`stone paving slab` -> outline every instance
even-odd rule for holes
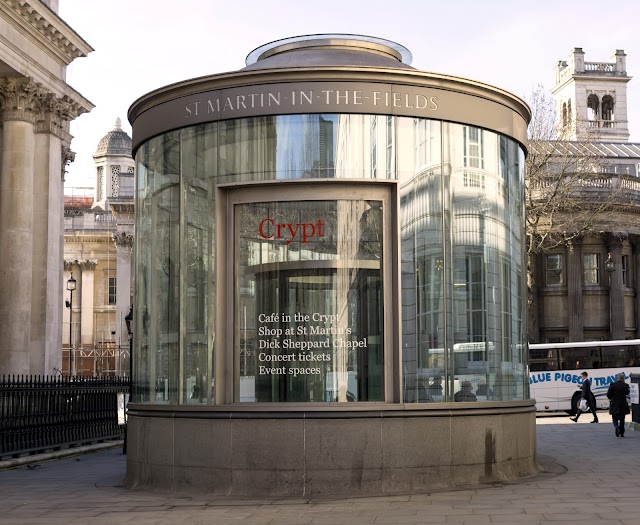
[[[602,414],[600,424],[574,423],[567,417],[544,417],[537,420],[538,458],[548,471],[538,476],[513,484],[478,486],[424,494],[342,499],[234,499],[127,489],[122,486],[126,464],[121,448],[99,451],[80,456],[39,462],[0,471],[0,525],[212,525],[388,525],[518,523],[625,525],[640,525],[640,432],[627,431],[624,438],[615,438],[609,416]]]

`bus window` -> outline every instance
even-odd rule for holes
[[[602,349],[603,363],[603,367],[611,368],[615,368],[629,366],[638,366],[638,347],[634,346],[610,346]]]
[[[596,369],[602,367],[602,361],[599,348],[589,348],[576,347],[572,348],[563,348],[559,349],[559,356],[561,368],[563,370],[571,370]]]
[[[543,371],[554,370],[558,368],[557,349],[530,349],[529,356],[530,354],[530,371]]]

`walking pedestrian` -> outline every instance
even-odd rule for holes
[[[591,388],[590,381],[588,378],[588,374],[585,370],[581,374],[583,381],[581,387],[582,392],[581,395],[581,401],[584,400],[591,411],[594,418],[590,423],[598,423],[598,419],[596,411],[596,406],[595,399],[592,393]],[[576,423],[581,414],[587,410],[579,407],[576,415],[574,418],[570,418]]]
[[[617,381],[611,383],[606,394],[610,401],[609,412],[611,414],[616,437],[624,437],[625,425],[625,415],[630,413],[627,397],[630,392],[630,388],[626,381],[623,373],[617,375]]]

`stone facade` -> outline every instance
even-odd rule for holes
[[[126,375],[129,370],[129,338],[124,319],[131,306],[131,271],[133,240],[134,161],[131,155],[131,138],[122,130],[118,119],[113,130],[106,134],[99,143],[94,158],[96,167],[94,188],[73,188],[65,198],[64,236],[65,284],[72,275],[77,282],[77,288],[73,295],[73,304],[64,311],[62,340],[63,356],[63,372],[78,375]]]
[[[62,283],[62,198],[65,167],[74,158],[70,146],[69,122],[94,106],[65,82],[66,68],[75,58],[86,56],[93,49],[57,16],[57,2],[44,2],[28,0],[9,0],[0,4],[0,116],[2,123],[0,191],[0,287],[3,291],[0,297],[0,372],[11,374],[51,374],[62,365],[60,359]]]
[[[638,270],[640,263],[640,144],[628,142],[627,97],[626,87],[631,78],[626,72],[626,56],[623,50],[615,50],[611,62],[585,62],[585,54],[581,48],[574,48],[568,61],[560,61],[557,65],[556,84],[552,91],[557,102],[558,127],[568,132],[566,146],[575,148],[579,155],[590,156],[594,167],[602,173],[584,193],[586,199],[597,195],[612,199],[612,210],[600,215],[590,231],[568,242],[544,253],[537,254],[534,261],[532,322],[529,336],[531,342],[561,342],[640,338],[640,276]]]

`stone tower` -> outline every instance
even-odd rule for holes
[[[108,132],[100,141],[93,157],[96,168],[95,177],[95,184],[94,207],[98,207],[106,211],[110,210],[109,203],[111,199],[117,199],[122,193],[129,196],[133,195],[133,183],[134,161],[131,155],[132,139],[121,129],[121,120],[117,117],[113,131]]]
[[[611,58],[611,62],[586,62],[583,48],[573,48],[569,61],[559,61],[556,66],[556,82],[552,92],[557,102],[558,125],[559,135],[568,140],[628,141],[629,137],[627,114],[627,84],[631,78],[626,71],[626,55],[623,50],[616,50]]]
[[[134,200],[134,171],[135,162],[132,156],[132,138],[121,129],[121,120],[117,117],[113,131],[108,132],[100,141],[93,157],[96,169],[94,209],[100,208],[113,214],[116,224],[116,230],[113,237],[116,247],[117,258],[116,301],[116,342],[120,346],[126,338],[126,332],[123,320],[129,311],[131,303],[131,273],[133,244]]]

